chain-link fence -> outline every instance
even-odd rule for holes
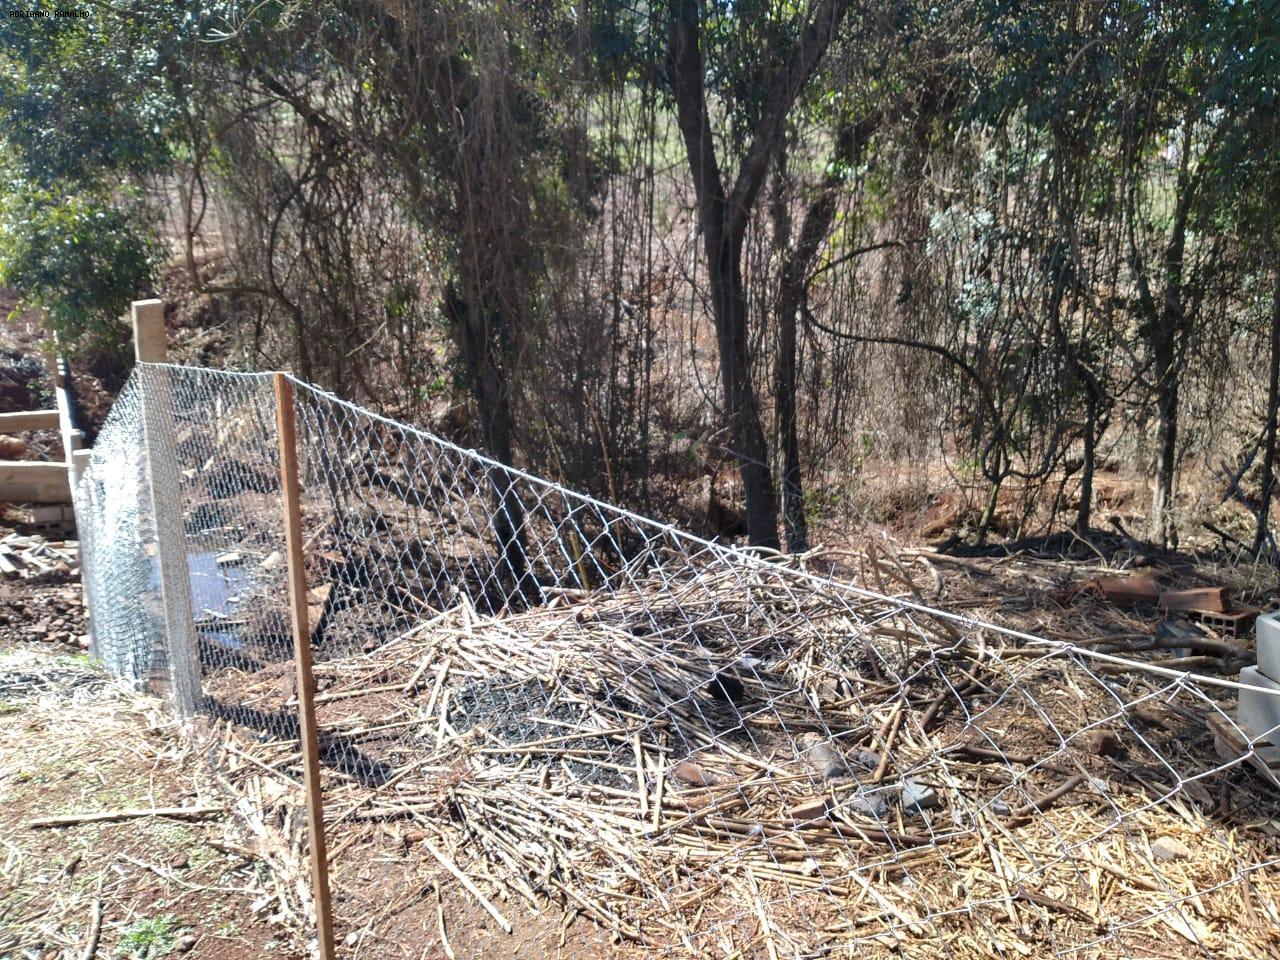
[[[1180,956],[1277,956],[1280,790],[1247,762],[1259,754],[1235,724],[1232,684],[1144,666],[927,608],[908,569],[896,567],[904,598],[868,591],[805,569],[805,557],[780,562],[703,540],[542,481],[295,381],[307,597],[331,877],[342,954],[354,957],[476,956],[506,947],[535,956]],[[275,402],[270,377],[141,364],[104,426],[77,499],[97,654],[117,672],[172,688],[176,703],[194,713],[225,789],[279,871],[283,909],[307,904],[298,705],[289,622]]]

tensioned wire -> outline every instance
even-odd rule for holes
[[[862,599],[895,605],[899,608],[942,619],[971,630],[985,630],[1046,649],[1052,655],[1071,654],[1171,679],[1235,690],[1250,690],[1277,696],[1270,688],[1191,671],[1180,671],[1038,635],[905,598],[890,596],[849,583],[774,562],[771,558],[785,556],[770,549],[719,544],[676,527],[570,489],[494,459],[481,452],[455,444],[424,429],[369,410],[284,371],[280,371],[300,390],[311,393],[355,416],[362,417],[416,437],[449,452],[585,506],[626,519],[643,528],[676,541],[694,545],[728,562],[738,562],[748,567],[801,580],[815,587],[838,590]],[[141,363],[136,366],[181,373],[264,381],[273,377],[276,371],[244,372],[167,363]]]

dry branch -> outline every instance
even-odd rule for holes
[[[32,829],[56,828],[90,823],[107,822],[157,817],[174,819],[191,820],[207,819],[225,814],[225,808],[217,806],[197,807],[139,808],[131,808],[54,816],[34,819],[27,822],[27,826]]]

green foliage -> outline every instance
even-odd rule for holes
[[[177,937],[182,928],[177,918],[170,914],[138,920],[130,926],[120,940],[117,949],[117,955],[128,960],[152,960],[172,954]]]
[[[44,306],[66,346],[113,347],[122,331],[118,321],[129,301],[145,294],[153,284],[160,247],[148,223],[152,220],[137,184],[171,163],[170,134],[179,116],[179,12],[174,5],[136,4],[138,16],[129,16],[116,9],[94,8],[88,17],[11,22],[0,36],[0,172],[10,189],[0,200],[0,281],[18,290],[25,304]]]
[[[0,137],[19,176],[43,188],[94,181],[105,173],[142,174],[163,168],[169,149],[164,133],[177,114],[166,80],[177,65],[163,54],[165,25],[148,14],[135,18],[102,6],[86,19],[54,18],[18,23],[10,19],[0,38]]]
[[[159,246],[154,236],[138,225],[146,221],[140,204],[106,200],[90,193],[62,196],[51,190],[18,190],[0,201],[0,282],[20,291],[26,302],[45,306],[55,331],[69,344],[113,348],[125,331],[120,321],[130,301],[144,295],[153,285]]]

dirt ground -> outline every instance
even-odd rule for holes
[[[35,818],[135,808],[221,807],[223,800],[201,775],[201,765],[158,701],[115,684],[73,647],[48,643],[39,634],[17,643],[11,626],[0,641],[0,910],[0,960],[85,960],[92,957],[125,960],[179,956],[217,960],[247,960],[260,957],[300,958],[306,955],[299,933],[282,915],[272,878],[229,816],[220,813],[192,822],[152,816],[47,829],[32,828]],[[0,610],[12,611],[11,598],[0,598]],[[61,590],[51,587],[34,589],[31,594]]]

